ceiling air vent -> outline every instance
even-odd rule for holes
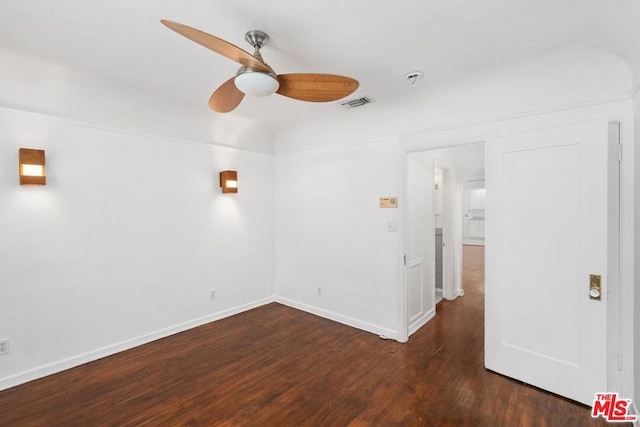
[[[363,97],[361,98],[353,99],[340,104],[343,108],[347,109],[351,109],[364,106],[373,102],[374,102],[372,98],[367,97]]]

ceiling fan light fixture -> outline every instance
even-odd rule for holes
[[[234,80],[235,86],[239,90],[247,95],[256,96],[267,96],[275,93],[279,88],[279,83],[276,77],[268,73],[257,71],[245,70],[237,74]]]
[[[227,113],[235,109],[239,105],[246,95],[261,96],[267,96],[275,93],[288,98],[310,102],[332,102],[343,98],[353,93],[359,86],[359,82],[352,78],[339,75],[315,73],[292,73],[276,75],[274,71],[263,59],[259,50],[268,43],[269,37],[264,31],[254,30],[245,33],[245,39],[254,49],[254,54],[250,53],[220,38],[189,26],[162,18],[161,23],[170,29],[192,41],[241,65],[240,70],[216,89],[209,99],[209,106],[214,112]]]

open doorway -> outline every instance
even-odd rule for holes
[[[594,393],[605,387],[615,391],[625,388],[623,372],[629,372],[623,361],[631,359],[623,344],[629,340],[623,329],[624,306],[620,306],[620,277],[622,258],[620,200],[620,185],[625,175],[620,158],[620,127],[615,123],[596,121],[539,129],[492,138],[480,155],[487,151],[486,167],[487,227],[487,256],[484,262],[490,293],[479,292],[486,300],[484,337],[485,365],[488,369],[583,403],[592,403]],[[433,261],[435,242],[433,206],[420,206],[415,196],[425,191],[433,194],[434,165],[436,160],[452,165],[458,194],[456,162],[467,162],[475,158],[458,151],[470,146],[407,153],[407,215],[405,225],[405,256],[410,262],[416,256],[424,257],[415,277],[424,277],[422,294],[431,295],[431,278],[436,275]],[[471,247],[484,250],[484,246],[463,245],[462,230],[463,220],[453,219],[455,255],[454,276],[463,260],[461,252]],[[443,313],[439,317],[433,304],[434,324],[438,324],[452,304],[463,307],[481,298],[466,297],[461,302],[442,301],[438,307]],[[407,279],[401,301],[409,304],[413,296]],[[423,187],[415,170],[424,170],[432,185]],[[415,228],[428,224],[427,233]],[[413,323],[408,335],[421,326]],[[422,197],[422,203],[432,202],[432,197]],[[414,252],[424,241],[424,252]],[[607,291],[602,293],[603,280],[607,281]],[[408,319],[401,307],[402,319]]]
[[[454,299],[459,293],[455,289],[463,289],[455,286],[454,279],[455,260],[454,227],[456,203],[455,204],[456,190],[454,170],[441,161],[435,160],[433,171],[434,177],[433,204],[434,226],[434,275],[436,304],[443,299]]]
[[[436,315],[436,304],[443,299],[452,300],[464,294],[462,276],[464,220],[464,191],[466,182],[475,179],[479,170],[484,171],[484,143],[478,143],[411,153],[407,154],[407,220],[408,228],[406,284],[407,288],[407,315],[408,335],[412,334]],[[481,213],[484,220],[484,205]],[[484,238],[484,229],[480,234]],[[484,174],[480,177],[484,180]]]
[[[485,236],[485,173],[484,168],[475,171],[463,184],[463,244],[484,246]]]

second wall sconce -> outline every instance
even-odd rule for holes
[[[237,171],[228,170],[220,172],[220,185],[223,193],[238,193],[237,178]]]
[[[45,162],[45,150],[21,148],[19,150],[19,169],[20,185],[46,185]]]

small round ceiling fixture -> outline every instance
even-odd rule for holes
[[[414,87],[416,86],[416,82],[422,78],[424,74],[420,71],[413,71],[411,72],[410,72],[405,75],[405,79],[409,82],[410,82],[411,86]]]

